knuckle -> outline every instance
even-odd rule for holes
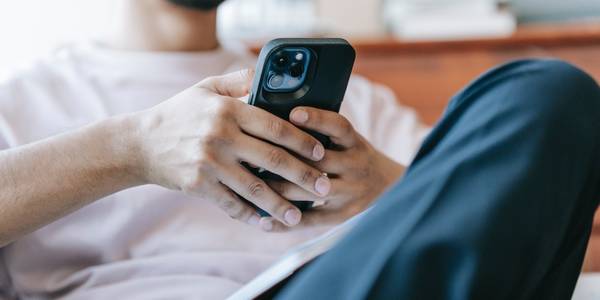
[[[211,76],[204,79],[193,86],[195,88],[201,89],[203,91],[207,89],[207,87],[214,85],[215,79],[216,78]]]
[[[226,199],[222,201],[221,206],[232,219],[238,219],[238,220],[242,218],[244,214],[244,208],[235,201],[231,199]]]
[[[280,139],[286,136],[287,134],[287,129],[282,121],[274,118],[271,118],[271,119],[267,121],[267,129],[275,139]]]
[[[273,190],[278,194],[281,196],[286,197],[290,196],[290,186],[287,184],[285,184],[282,182],[273,185]]]
[[[286,162],[286,154],[283,150],[275,148],[269,151],[267,159],[268,159],[268,163],[271,168],[276,169],[280,168],[284,166]]]
[[[210,148],[215,147],[219,148],[225,146],[231,145],[233,142],[232,138],[225,128],[215,128],[208,134],[203,137],[202,142],[203,145]]]
[[[289,190],[289,188],[284,184],[280,182],[276,183],[275,182],[272,186],[275,191],[281,195],[287,195]]]
[[[352,125],[346,118],[342,117],[340,120],[340,127],[344,135],[348,135],[352,133],[354,131]]]
[[[250,88],[250,84],[253,77],[254,77],[254,73],[252,69],[243,69],[239,71],[239,75],[242,80],[246,82],[246,87],[244,88],[248,89]]]
[[[244,220],[244,216],[245,214],[243,209],[237,209],[230,213],[229,212],[229,217],[236,220]]]
[[[197,193],[202,191],[202,188],[204,184],[205,179],[202,175],[198,173],[195,173],[190,176],[186,176],[182,181],[181,187],[180,188],[184,193],[189,194]]]
[[[204,149],[205,150],[201,150],[197,151],[193,158],[192,163],[197,167],[195,168],[199,171],[198,174],[205,174],[202,172],[212,170],[214,165],[216,165],[217,161],[217,158],[211,152]]]
[[[306,169],[302,171],[300,175],[299,182],[300,184],[305,185],[311,183],[315,181],[318,175],[312,170],[308,168],[306,168]]]
[[[259,197],[263,195],[266,190],[266,187],[264,183],[260,181],[254,181],[247,185],[247,192],[250,197],[253,198]]]
[[[216,117],[220,120],[228,120],[233,118],[237,110],[237,106],[235,101],[232,101],[228,99],[221,99],[218,104],[216,108]]]
[[[232,199],[226,198],[222,198],[220,201],[220,206],[227,211],[230,212],[236,208],[236,203]]]
[[[242,69],[238,71],[238,75],[243,79],[249,79],[250,75],[249,77],[249,69]]]

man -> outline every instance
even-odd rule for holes
[[[65,48],[0,86],[0,171],[0,242],[2,249],[0,288],[6,297],[19,296],[25,298],[65,297],[74,299],[105,298],[175,298],[216,299],[226,297],[262,271],[287,249],[326,230],[328,226],[364,209],[386,186],[395,181],[412,158],[427,129],[419,124],[413,111],[398,106],[389,90],[353,77],[341,111],[367,140],[359,136],[339,115],[323,115],[323,130],[346,130],[328,133],[346,149],[335,153],[319,148],[319,144],[294,126],[233,99],[245,95],[252,75],[246,71],[206,80],[172,97],[206,77],[253,66],[256,58],[243,51],[220,46],[215,33],[215,9],[220,1],[191,1],[176,4],[163,0],[122,0],[118,24],[113,37],[103,43]],[[303,188],[279,185],[265,186],[239,168],[240,159],[272,169]],[[302,215],[283,198],[332,200],[321,209]],[[230,193],[235,190],[282,221],[259,219],[253,211]],[[279,150],[285,147],[317,163],[307,164]],[[288,228],[284,223],[297,229],[287,233],[267,233]],[[281,146],[276,148],[253,137],[268,139]],[[330,179],[320,174],[326,172],[341,175]],[[300,121],[313,111],[300,111]],[[376,147],[398,162],[385,157]]]
[[[235,100],[247,93],[250,73],[236,73],[208,79],[145,111],[130,99],[153,99],[148,95],[107,93],[119,86],[141,86],[145,90],[162,83],[165,77],[141,85],[137,78],[164,72],[170,78],[186,72],[160,69],[140,58],[142,69],[133,76],[123,71],[139,57],[130,53],[113,65],[108,62],[119,56],[112,52],[109,60],[103,55],[93,56],[100,64],[66,58],[59,81],[56,68],[45,66],[44,72],[5,86],[6,99],[29,99],[18,105],[3,99],[3,135],[10,149],[1,153],[2,182],[0,218],[1,242],[17,241],[4,248],[4,260],[11,285],[22,297],[107,298],[220,298],[229,294],[271,262],[283,249],[319,232],[317,227],[275,235],[263,233],[243,223],[228,222],[206,203],[213,202],[235,218],[267,230],[285,230],[342,219],[364,209],[388,185],[403,173],[403,167],[376,150],[339,115],[303,107],[293,111],[288,124]],[[403,178],[379,200],[362,222],[337,246],[297,275],[276,297],[289,299],[568,299],[578,276],[600,190],[600,90],[594,80],[578,69],[559,61],[518,61],[491,70],[453,98],[446,114],[424,143]],[[264,166],[288,178],[289,184],[270,186],[248,176],[237,164],[242,161]],[[112,47],[129,49],[156,44],[173,46],[173,32],[160,39],[161,28],[153,28],[155,36],[116,39]],[[23,234],[107,194],[144,183],[156,183],[200,198],[187,199],[157,187],[137,187],[102,199],[29,235]],[[129,19],[177,8],[160,1],[135,2]],[[294,126],[314,129],[330,135],[341,151],[326,151]],[[327,200],[324,208],[300,215],[285,199]],[[344,111],[357,128],[362,128],[354,110],[369,111],[383,102],[379,93],[366,108],[359,108],[349,95]],[[268,211],[277,219],[258,219],[231,191],[236,191]],[[20,148],[26,143],[94,119],[100,122]],[[254,136],[266,139],[305,158],[300,161],[275,147],[257,141]],[[76,73],[82,69],[113,74],[111,81],[95,73]],[[204,8],[217,5],[213,1],[186,1]],[[56,83],[73,83],[82,90],[56,88]],[[393,106],[386,106],[386,113],[397,117],[402,113]],[[198,23],[200,12],[182,10]],[[181,20],[163,16],[154,25]],[[401,131],[387,141],[405,142]],[[99,99],[80,107],[81,99]],[[43,114],[31,107],[44,104]],[[203,45],[212,38],[193,39]],[[360,129],[367,136],[375,128]],[[171,57],[168,66],[178,64]]]

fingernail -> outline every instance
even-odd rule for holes
[[[263,218],[262,220],[261,218],[260,224],[261,228],[266,231],[271,231],[273,227],[273,225],[271,221],[265,218]]]
[[[300,212],[294,209],[288,209],[284,215],[284,218],[287,224],[291,226],[297,225],[300,222],[301,216]]]
[[[325,151],[324,147],[319,143],[315,145],[313,149],[313,158],[317,160],[321,160],[324,157]]]
[[[258,215],[253,215],[249,218],[248,222],[249,224],[254,226],[259,224],[260,218]]]
[[[316,180],[315,185],[315,189],[321,196],[325,196],[329,193],[331,186],[331,184],[329,178],[325,176],[321,176]]]
[[[299,109],[293,112],[291,116],[292,121],[299,123],[303,123],[307,121],[308,119],[308,114],[306,111]]]

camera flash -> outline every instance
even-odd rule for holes
[[[303,54],[300,52],[299,52],[295,55],[295,59],[299,61],[303,59]]]

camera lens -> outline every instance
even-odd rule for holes
[[[277,88],[281,86],[283,84],[284,78],[282,75],[278,74],[273,74],[269,79],[268,83],[271,88]]]
[[[276,54],[274,58],[274,63],[276,67],[281,68],[285,67],[287,64],[288,60],[287,56],[283,53],[280,52]]]
[[[293,77],[299,77],[303,74],[304,70],[304,68],[302,64],[300,63],[294,62],[296,63],[292,63],[290,69],[290,75]]]

